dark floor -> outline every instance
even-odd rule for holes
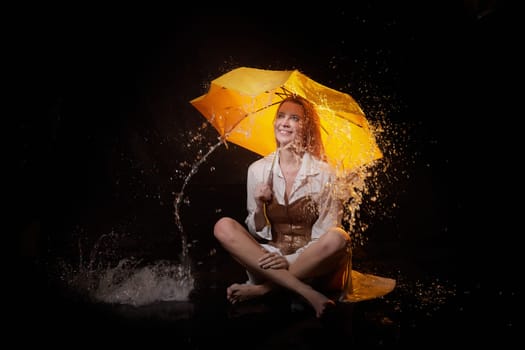
[[[236,348],[275,349],[305,349],[336,346],[347,346],[353,348],[404,348],[408,346],[428,347],[483,344],[487,342],[503,345],[513,343],[518,326],[514,305],[518,296],[503,290],[483,288],[479,283],[463,280],[462,284],[436,276],[415,275],[415,269],[398,262],[361,261],[358,255],[354,265],[366,272],[376,273],[388,265],[397,269],[397,284],[395,291],[381,298],[352,304],[339,304],[335,311],[323,319],[316,319],[309,307],[286,295],[276,296],[238,306],[228,305],[224,297],[226,285],[233,281],[242,281],[243,271],[225,256],[218,254],[217,269],[202,268],[195,272],[197,283],[187,302],[156,302],[146,306],[114,305],[91,302],[74,292],[47,278],[45,268],[38,264],[26,264],[24,273],[19,275],[23,281],[18,281],[20,302],[16,305],[14,318],[19,329],[28,330],[41,341],[55,345],[67,344],[72,336],[84,345],[109,344],[129,345],[165,343],[178,349]],[[26,279],[29,274],[37,278]],[[32,339],[21,339],[22,343]]]

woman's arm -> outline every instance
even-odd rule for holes
[[[247,205],[248,215],[245,222],[250,233],[257,238],[261,238],[267,240],[271,240],[271,231],[264,212],[264,201],[271,199],[271,189],[267,183],[263,180],[266,173],[265,168],[265,162],[258,161],[250,165],[247,176]]]

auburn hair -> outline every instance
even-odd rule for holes
[[[279,103],[277,113],[284,102],[291,102],[301,106],[304,112],[304,117],[302,120],[302,126],[299,134],[301,138],[300,143],[303,149],[311,154],[315,157],[326,162],[326,157],[324,147],[321,136],[321,128],[319,115],[313,103],[299,95],[294,95],[292,96],[288,96]]]

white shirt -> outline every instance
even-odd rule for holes
[[[302,163],[294,182],[288,200],[289,204],[309,194],[315,201],[319,209],[319,217],[312,227],[311,242],[296,252],[298,254],[332,227],[340,227],[342,222],[343,208],[341,201],[334,195],[335,183],[335,175],[332,169],[327,163],[317,160],[306,152],[302,159]],[[273,195],[279,204],[284,205],[285,187],[285,179],[281,171],[279,164],[278,151],[254,162],[248,167],[247,182],[247,205],[248,215],[245,221],[249,232],[253,235],[268,240],[272,239],[271,227],[267,225],[260,231],[256,231],[254,218],[257,205],[254,196],[254,191],[257,184],[268,181],[268,177],[273,171]]]

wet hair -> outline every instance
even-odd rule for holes
[[[277,110],[279,110],[283,103],[287,102],[291,102],[301,106],[304,111],[304,117],[302,120],[302,127],[299,134],[301,138],[300,144],[302,148],[320,160],[326,160],[325,152],[321,136],[321,131],[320,118],[314,105],[308,100],[298,95],[294,95],[285,98],[280,103]]]

